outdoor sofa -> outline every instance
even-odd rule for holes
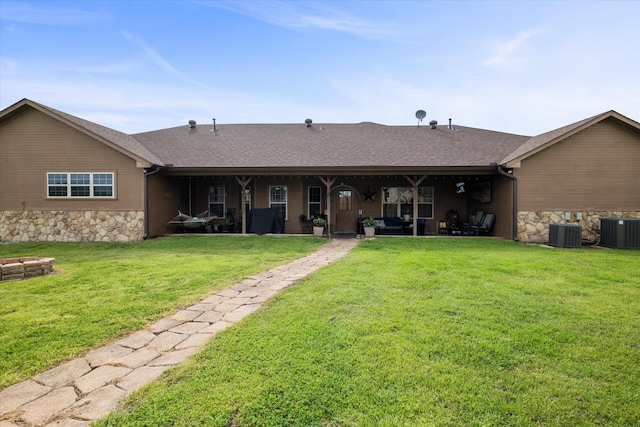
[[[377,217],[373,218],[378,222],[378,226],[375,232],[376,235],[402,235],[404,230],[403,223],[400,217]],[[358,218],[358,229],[360,234],[364,234],[363,222],[365,218]]]

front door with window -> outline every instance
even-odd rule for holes
[[[335,217],[333,225],[333,232],[338,233],[355,233],[356,223],[355,225],[356,220],[353,193],[351,190],[339,190],[337,193],[337,201],[335,209]]]

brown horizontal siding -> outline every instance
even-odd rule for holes
[[[469,197],[468,215],[474,215],[479,211],[486,213],[492,213],[496,216],[491,235],[508,239],[513,238],[513,206],[512,202],[513,186],[511,179],[501,176],[496,176],[491,179],[491,202],[479,202]],[[472,192],[472,182],[467,189]]]
[[[511,179],[503,176],[495,178],[492,188],[492,202],[488,212],[493,212],[496,216],[494,227],[493,235],[496,236],[510,239],[514,237],[513,234],[513,183]]]
[[[134,160],[98,141],[38,111],[32,110],[4,124],[0,129],[0,183],[0,210],[143,210],[143,170],[137,168]],[[114,172],[116,181],[116,199],[88,199],[67,200],[46,198],[46,172]]]
[[[514,170],[519,182],[519,197],[518,210],[523,211],[588,210],[640,210],[640,192],[638,188],[640,181],[640,137],[608,121],[604,121],[562,141],[523,161],[521,167]]]
[[[169,178],[160,174],[156,174],[148,176],[148,198],[149,202],[148,223],[148,228],[147,232],[150,238],[163,235],[167,232],[167,224],[171,219],[177,215],[177,211],[181,210],[185,211],[186,204],[182,205],[180,194],[180,181],[172,177]]]

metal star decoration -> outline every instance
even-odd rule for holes
[[[369,201],[374,201],[376,193],[371,191],[368,187],[367,189],[368,190],[362,193],[364,202]]]

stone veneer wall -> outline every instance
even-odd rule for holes
[[[563,224],[568,223],[581,225],[583,241],[596,242],[600,235],[600,218],[610,217],[633,218],[640,218],[640,212],[604,211],[593,211],[571,212],[571,217],[568,221],[564,219],[564,214],[569,212],[565,211],[537,211],[533,212],[518,212],[518,237],[521,242],[528,243],[549,243],[549,224]],[[576,217],[577,212],[582,214],[582,218],[579,222]]]
[[[0,242],[125,242],[138,241],[144,239],[144,211],[0,211]]]

